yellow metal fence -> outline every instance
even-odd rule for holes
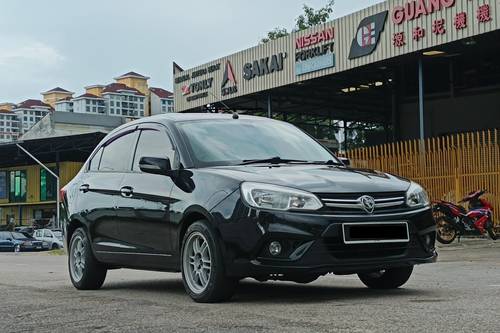
[[[406,141],[350,150],[346,153],[354,167],[374,169],[402,176],[418,182],[427,189],[432,200],[442,199],[457,202],[469,192],[480,189],[486,189],[489,193],[484,197],[492,202],[494,207],[494,219],[497,227],[500,227],[500,146],[498,129],[471,133],[459,134],[442,137],[419,140]]]

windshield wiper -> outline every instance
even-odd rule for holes
[[[302,160],[287,159],[283,159],[278,156],[265,159],[264,159],[242,160],[244,161],[238,165],[242,165],[257,164],[263,163],[276,164],[299,163],[308,163],[308,161]]]

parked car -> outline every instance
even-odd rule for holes
[[[186,291],[197,302],[223,301],[231,297],[239,280],[248,276],[263,281],[270,279],[308,283],[325,274],[357,274],[363,283],[371,288],[385,289],[401,287],[410,277],[414,265],[434,262],[437,257],[434,245],[436,230],[428,197],[424,189],[414,182],[377,171],[349,168],[312,137],[290,124],[265,118],[233,115],[195,114],[168,114],[131,122],[111,132],[97,147],[76,177],[61,191],[66,223],[69,254],[68,263],[71,281],[77,289],[97,289],[103,284],[108,269],[120,267],[181,272]]]
[[[22,233],[26,235],[33,235],[34,231],[34,228],[32,227],[15,227],[14,231]]]
[[[47,248],[51,250],[58,249],[60,249],[64,247],[62,232],[59,230],[41,229],[37,229],[36,231],[35,229],[33,236],[37,239],[42,241],[47,244]]]
[[[33,238],[18,232],[14,232],[2,231],[0,234],[0,251],[10,251],[8,252],[17,251],[35,251],[42,250],[43,246],[42,241],[37,240]]]

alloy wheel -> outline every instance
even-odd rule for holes
[[[204,235],[199,232],[195,232],[190,235],[185,244],[183,255],[183,268],[186,282],[191,290],[195,293],[198,294],[202,293],[207,287],[209,283],[211,274],[211,267],[212,265],[210,248],[207,240]]]
[[[70,271],[72,276],[75,281],[80,281],[83,276],[85,268],[85,242],[81,235],[77,235],[74,239],[71,245],[70,256]]]

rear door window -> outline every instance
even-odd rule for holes
[[[101,147],[91,160],[89,164],[89,171],[97,171],[99,167],[100,162],[103,150],[103,148]]]
[[[138,131],[136,131],[120,136],[104,147],[104,148],[99,166],[99,171],[118,172],[126,172],[131,170],[133,155],[137,141]]]

